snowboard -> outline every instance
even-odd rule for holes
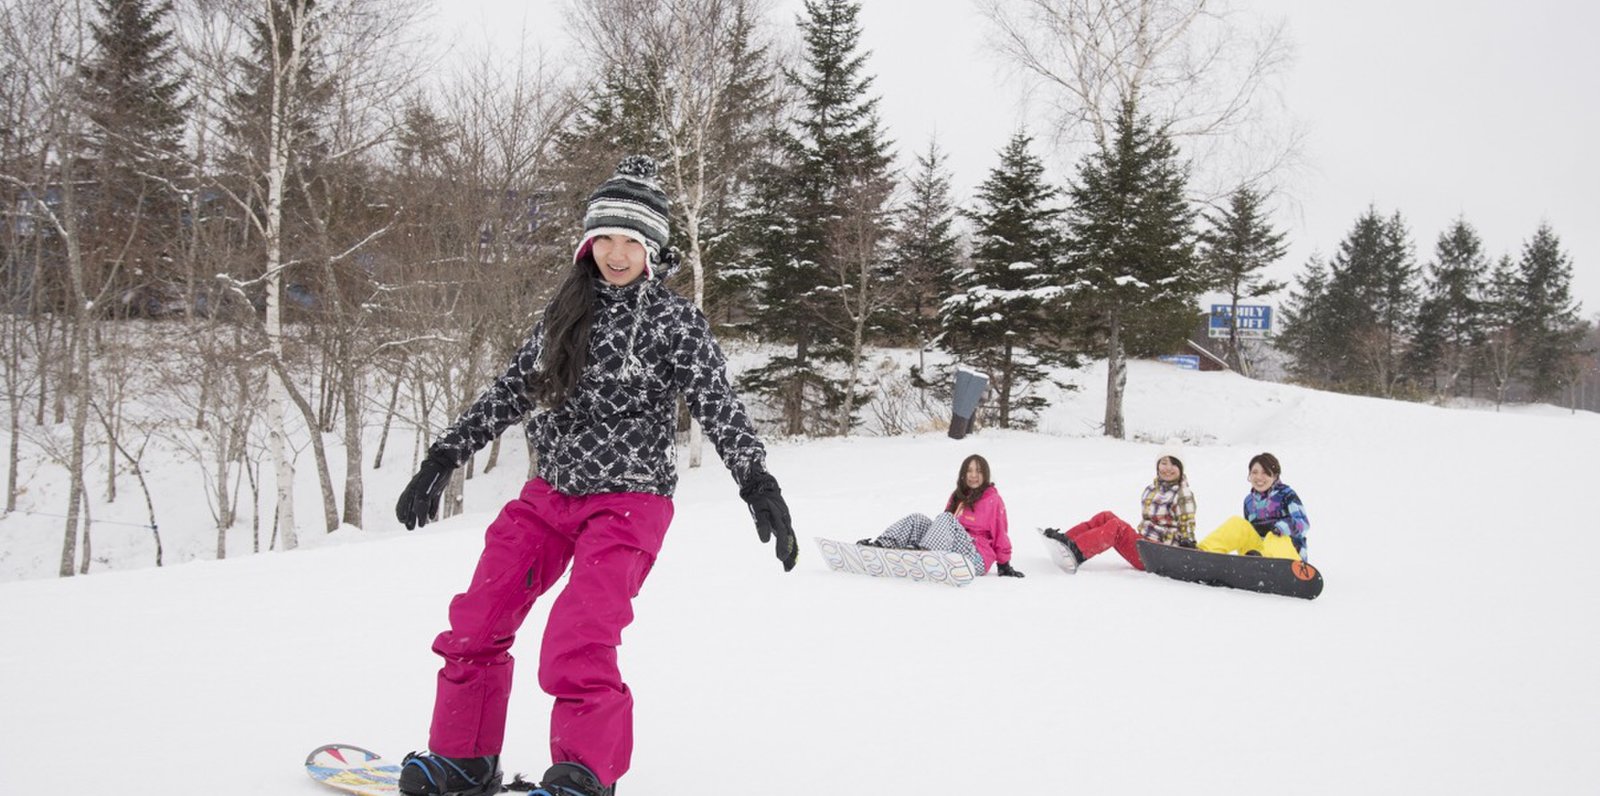
[[[1076,573],[1079,565],[1074,561],[1067,547],[1056,540],[1042,535],[1045,529],[1039,528],[1039,537],[1044,545],[1052,561],[1056,566],[1069,574]]]
[[[815,538],[821,553],[831,570],[877,577],[895,578],[960,587],[969,584],[978,574],[968,559],[955,552],[894,549],[865,546],[829,539]]]
[[[314,780],[335,789],[360,796],[393,796],[399,793],[398,782],[401,767],[366,749],[344,744],[330,744],[316,748],[307,756],[305,765],[308,775]]]
[[[1151,573],[1178,580],[1314,600],[1322,592],[1324,583],[1320,572],[1308,563],[1297,560],[1215,553],[1167,545],[1141,539],[1137,543],[1140,556],[1146,570]]]

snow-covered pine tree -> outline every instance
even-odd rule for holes
[[[1265,215],[1263,207],[1266,197],[1247,186],[1241,186],[1229,196],[1227,206],[1207,215],[1208,228],[1200,234],[1201,260],[1209,287],[1229,296],[1231,317],[1236,317],[1241,302],[1273,295],[1285,286],[1281,283],[1266,279],[1261,272],[1286,254],[1285,234],[1274,230]],[[1227,340],[1227,360],[1234,370],[1244,373],[1236,325],[1233,325]]]
[[[988,374],[996,397],[999,427],[1025,425],[1048,401],[1028,389],[1048,376],[1044,365],[1058,357],[1059,314],[1052,308],[1061,291],[1054,278],[1064,245],[1057,221],[1063,210],[1056,202],[1061,190],[1045,182],[1043,162],[1030,151],[1031,137],[1019,130],[1000,152],[1000,161],[977,190],[975,205],[964,213],[973,225],[973,247],[970,268],[956,276],[955,292],[944,301],[941,313],[942,345],[962,363]]]
[[[955,281],[960,264],[959,238],[954,227],[956,208],[952,195],[946,153],[931,140],[925,153],[918,153],[915,171],[907,183],[908,196],[900,212],[895,239],[894,271],[902,287],[890,331],[892,336],[912,341],[924,350],[940,332],[939,310],[943,300],[953,294]]]
[[[1194,212],[1186,198],[1187,169],[1166,131],[1138,112],[1134,101],[1125,100],[1108,141],[1081,163],[1077,182],[1070,190],[1072,202],[1067,215],[1073,286],[1072,307],[1091,318],[1085,331],[1103,343],[1108,362],[1108,386],[1103,433],[1116,438],[1125,437],[1122,397],[1126,381],[1127,332],[1138,329],[1140,353],[1151,353],[1185,339],[1199,314],[1194,305],[1204,282],[1195,258]]]
[[[831,433],[840,430],[838,412],[846,405],[850,379],[830,375],[823,370],[829,364],[852,367],[848,331],[855,325],[839,295],[861,286],[840,276],[851,273],[836,244],[842,237],[838,227],[846,217],[860,215],[862,207],[845,208],[848,198],[862,196],[861,188],[889,181],[890,156],[877,114],[877,98],[870,94],[872,78],[864,73],[866,53],[860,52],[859,3],[842,0],[806,0],[799,24],[804,41],[801,69],[785,73],[798,90],[800,104],[793,130],[780,132],[781,154],[764,175],[782,186],[763,189],[769,199],[782,202],[783,210],[767,207],[790,220],[772,227],[770,234],[784,237],[760,248],[765,258],[754,263],[760,286],[760,315],[752,322],[764,338],[794,346],[794,355],[777,356],[741,377],[741,387],[764,396],[780,408],[782,428],[788,434]]]

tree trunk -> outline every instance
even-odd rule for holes
[[[691,272],[693,280],[693,301],[696,308],[704,309],[704,269],[700,244],[699,215],[695,212],[688,212],[685,225]],[[703,432],[697,419],[691,415],[689,422],[688,465],[691,469],[702,466],[704,441]]]
[[[343,406],[346,454],[343,524],[359,528],[363,526],[364,485],[361,465],[362,457],[362,414],[360,410],[360,389],[357,364],[347,361],[346,366],[341,368],[339,382]]]
[[[314,463],[318,474],[320,490],[323,498],[325,532],[331,532],[337,529],[340,520],[324,443],[320,429],[316,425],[314,409],[307,398],[290,382],[287,367],[281,360],[273,360],[271,364],[286,389],[287,396],[300,412],[304,422],[308,428]]]
[[[398,375],[394,381],[384,418],[372,465],[373,469],[380,469],[385,452],[387,440],[395,414],[402,380]],[[404,368],[403,362],[401,368],[402,372]]]
[[[1230,310],[1229,336],[1227,346],[1227,361],[1230,368],[1239,373],[1244,373],[1240,362],[1238,329],[1238,300],[1237,295],[1233,295]]]
[[[269,444],[276,469],[275,543],[286,551],[298,547],[294,515],[294,464],[290,456],[285,404],[292,389],[283,368],[282,291],[282,217],[292,129],[286,116],[296,91],[304,42],[304,7],[292,12],[287,53],[282,53],[275,42],[282,41],[277,30],[270,30],[272,63],[268,134],[267,199],[264,237],[267,249],[265,328],[270,356],[275,364],[268,381],[267,410]],[[319,438],[316,421],[308,418],[308,428],[314,440]],[[275,28],[276,15],[269,9],[266,16],[270,28]]]
[[[287,166],[287,133],[285,129],[283,88],[284,76],[280,73],[274,78],[278,89],[272,92],[271,103],[267,183],[268,187],[265,241],[267,246],[265,328],[271,357],[281,363],[283,354],[281,297],[282,233],[282,208]],[[274,367],[269,375],[266,405],[269,447],[275,466],[275,536],[283,550],[292,550],[298,546],[294,515],[294,490],[295,468],[290,456],[285,406],[288,387],[280,370]],[[311,428],[315,437],[315,424]]]
[[[18,486],[18,467],[20,455],[19,447],[23,396],[21,387],[20,322],[14,314],[7,314],[6,321],[8,340],[6,377],[9,439],[5,515],[15,511]]]
[[[787,433],[793,436],[801,436],[804,432],[804,402],[806,361],[808,352],[808,341],[803,334],[797,343],[796,356],[796,368],[790,379],[790,387],[784,409]]]
[[[59,574],[64,578],[73,575],[79,523],[79,512],[84,503],[86,490],[83,473],[87,428],[92,355],[90,321],[81,244],[77,231],[77,207],[70,168],[63,167],[62,213],[61,230],[67,250],[67,262],[70,279],[72,307],[70,317],[73,325],[68,343],[67,368],[75,372],[61,387],[73,389],[75,400],[71,423],[72,435],[69,453],[69,502]],[[66,390],[58,388],[58,395],[64,396]],[[87,524],[83,523],[85,534],[87,546]]]
[[[1110,321],[1110,333],[1108,343],[1108,355],[1107,394],[1104,421],[1105,435],[1118,439],[1125,439],[1123,407],[1123,396],[1126,380],[1126,361],[1120,334],[1120,311],[1113,310]]]
[[[857,315],[854,323],[846,390],[839,417],[839,436],[848,436],[851,428],[850,422],[854,407],[854,395],[863,359],[865,311]]]
[[[998,422],[1001,428],[1010,428],[1011,408],[1011,394],[1014,377],[1014,347],[1008,338],[1004,346],[1003,362],[1000,369],[998,389],[999,418]]]

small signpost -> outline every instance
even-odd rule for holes
[[[963,439],[971,429],[975,412],[989,383],[988,375],[959,366],[955,373],[955,381],[952,393],[952,415],[948,436],[953,439]]]

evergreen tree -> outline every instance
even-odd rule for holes
[[[1282,283],[1265,279],[1261,272],[1285,254],[1284,234],[1273,229],[1265,217],[1262,206],[1265,198],[1249,187],[1240,187],[1230,195],[1227,207],[1207,216],[1210,227],[1201,234],[1201,260],[1210,287],[1227,295],[1230,302],[1230,318],[1236,318],[1240,301],[1270,296],[1285,287]],[[1243,372],[1236,324],[1231,324],[1227,345],[1227,356],[1231,368]]]
[[[325,74],[317,49],[318,8],[314,0],[304,0],[298,8],[279,0],[272,0],[250,24],[250,53],[235,59],[239,88],[228,97],[227,116],[223,121],[223,168],[236,177],[228,185],[240,196],[249,195],[248,205],[257,216],[257,227],[266,228],[267,177],[272,134],[271,112],[275,90],[274,64],[287,62],[298,48],[300,61],[293,91],[283,91],[284,117],[281,123],[287,158],[282,215],[282,249],[286,260],[295,258],[314,228],[311,206],[317,201],[306,192],[316,189],[329,150],[319,127],[333,95],[336,77]],[[297,45],[292,39],[293,17],[297,13],[309,15],[303,42]],[[299,276],[289,275],[284,284],[299,281]]]
[[[779,71],[771,45],[759,40],[759,21],[749,18],[742,7],[724,56],[731,78],[725,90],[726,98],[708,143],[707,168],[716,174],[711,181],[701,236],[705,272],[705,310],[709,316],[746,317],[755,301],[743,276],[754,237],[766,234],[764,230],[743,225],[757,189],[756,176],[771,159],[768,151],[786,103],[778,90]]]
[[[781,405],[784,431],[791,434],[838,428],[837,412],[854,398],[848,395],[850,379],[828,378],[821,369],[830,363],[853,367],[846,333],[854,324],[841,297],[862,289],[838,242],[847,237],[838,226],[875,209],[859,207],[860,196],[880,193],[876,187],[888,182],[890,157],[877,114],[877,99],[870,94],[872,78],[863,73],[867,53],[859,52],[859,3],[842,0],[806,0],[799,24],[804,38],[804,68],[785,74],[800,92],[800,106],[794,130],[780,134],[781,155],[764,177],[780,184],[763,189],[769,197],[781,197],[790,224],[783,225],[784,239],[761,248],[769,256],[752,264],[760,271],[761,334],[794,345],[794,356],[773,357],[764,367],[746,373],[741,384]]]
[[[943,345],[964,363],[987,373],[998,400],[999,426],[1010,427],[1048,404],[1041,396],[1027,395],[1028,387],[1047,377],[1043,365],[1053,359],[1043,342],[1054,329],[1050,303],[1061,294],[1052,277],[1063,246],[1057,223],[1063,209],[1054,204],[1061,191],[1045,182],[1043,162],[1029,151],[1032,138],[1018,131],[1000,153],[1000,162],[978,188],[975,207],[965,213],[974,226],[974,240],[970,269],[957,276],[955,294],[944,302],[942,315]]]
[[[1329,279],[1328,267],[1318,258],[1313,256],[1298,279],[1298,287],[1292,290],[1281,308],[1281,330],[1274,340],[1274,346],[1289,356],[1288,370],[1300,382],[1316,386],[1325,386],[1335,382],[1337,357],[1335,348],[1334,317],[1328,301]]]
[[[896,329],[907,335],[924,349],[940,331],[940,303],[952,294],[960,261],[959,240],[954,227],[956,211],[952,197],[946,155],[934,140],[925,153],[918,153],[916,171],[908,184],[909,196],[901,211],[894,249],[895,276],[902,284]]]
[[[1418,298],[1417,275],[1407,229],[1398,212],[1385,221],[1373,207],[1359,218],[1331,263],[1327,296],[1328,328],[1333,384],[1353,391],[1389,396],[1404,376],[1403,359],[1410,336]]]
[[[1133,101],[1124,101],[1110,140],[1081,164],[1068,215],[1071,255],[1067,277],[1076,285],[1071,306],[1090,315],[1089,333],[1103,339],[1108,362],[1108,386],[1104,434],[1121,439],[1125,433],[1121,396],[1126,382],[1127,329],[1141,329],[1140,346],[1147,351],[1184,340],[1199,313],[1193,309],[1204,282],[1194,254],[1193,210],[1185,197],[1187,170],[1166,131],[1139,114]],[[1148,319],[1186,317],[1190,321],[1159,327]]]
[[[1461,377],[1469,372],[1481,342],[1481,298],[1489,266],[1476,230],[1463,218],[1459,218],[1437,239],[1434,260],[1425,281],[1425,291],[1418,308],[1415,332],[1407,359],[1407,369],[1419,378],[1426,376],[1430,389],[1440,397],[1456,393]]]
[[[1520,325],[1522,338],[1526,341],[1525,375],[1534,398],[1549,397],[1568,383],[1567,371],[1584,332],[1581,316],[1581,306],[1571,298],[1572,265],[1553,230],[1546,223],[1540,225],[1531,239],[1525,243],[1518,264],[1522,292]]]
[[[182,97],[186,79],[178,67],[170,20],[173,11],[170,0],[95,0],[96,19],[90,26],[95,45],[93,58],[80,69],[82,91],[91,124],[85,136],[89,159],[95,163],[95,183],[84,199],[91,248],[100,252],[90,260],[122,267],[114,282],[126,301],[136,296],[149,301],[163,293],[161,285],[178,277],[170,272],[172,241],[178,230],[184,174],[182,138],[188,102]]]
[[[1484,350],[1489,372],[1494,384],[1497,407],[1506,401],[1512,381],[1522,368],[1530,343],[1524,336],[1526,314],[1523,302],[1527,291],[1521,274],[1516,264],[1509,255],[1503,255],[1494,268],[1488,280],[1481,309],[1484,322]]]
[[[551,241],[573,245],[582,235],[583,218],[590,193],[613,173],[619,161],[629,154],[647,154],[661,163],[664,148],[648,88],[653,77],[645,72],[649,64],[640,64],[630,71],[609,67],[587,92],[593,99],[583,104],[571,123],[556,136],[555,168],[549,176],[550,204],[541,221]]]

